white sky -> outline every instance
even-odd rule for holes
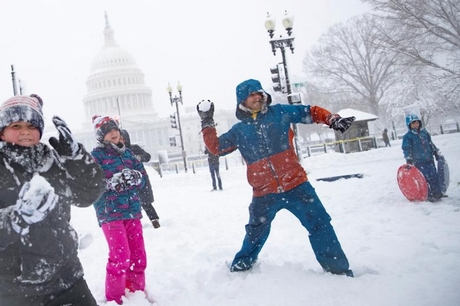
[[[178,0],[157,1],[139,0],[128,1],[114,0],[65,0],[39,0],[35,1],[19,0],[0,0],[0,102],[13,95],[10,65],[14,63],[18,78],[23,82],[25,93],[37,93],[44,99],[47,124],[54,113],[60,115],[75,129],[84,119],[83,98],[86,94],[86,79],[89,75],[91,63],[103,46],[104,10],[108,13],[110,24],[115,32],[115,39],[121,47],[130,52],[145,75],[146,85],[152,88],[154,106],[161,116],[167,116],[173,112],[166,89],[168,82],[175,88],[178,81],[182,84],[185,107],[194,106],[203,99],[211,99],[222,109],[233,109],[235,104],[235,88],[238,83],[249,78],[259,79],[265,87],[271,86],[269,68],[282,60],[280,52],[273,56],[264,23],[268,11],[277,19],[277,30],[275,34],[286,36],[281,20],[286,9],[295,16],[294,30],[296,50],[292,55],[288,49],[287,56],[291,76],[302,76],[302,61],[305,53],[330,26],[365,12],[368,8],[358,0],[267,0],[263,1],[249,0],[201,0],[196,1]]]
[[[302,159],[312,185],[331,217],[333,226],[355,274],[354,279],[324,273],[315,258],[308,239],[308,233],[294,216],[285,210],[279,212],[272,224],[270,235],[259,256],[259,260],[250,272],[230,273],[227,266],[241,246],[248,220],[248,207],[251,200],[251,188],[247,182],[245,166],[228,157],[229,170],[225,170],[224,161],[221,157],[221,174],[224,191],[210,192],[212,185],[208,168],[198,168],[195,175],[192,171],[166,174],[162,178],[151,168],[147,167],[155,196],[154,205],[160,218],[161,228],[153,229],[146,217],[142,218],[148,263],[146,274],[146,289],[156,300],[155,306],[348,306],[458,306],[460,299],[460,188],[460,163],[457,155],[460,150],[460,133],[433,136],[433,140],[443,153],[450,167],[450,185],[447,191],[448,197],[436,203],[424,202],[413,203],[406,200],[397,185],[397,170],[404,162],[400,140],[391,141],[392,147],[351,154],[329,153]],[[80,234],[93,234],[94,242],[79,253],[85,272],[85,278],[96,299],[103,305],[105,272],[108,250],[102,231],[97,224],[94,207],[72,209],[72,223]],[[323,182],[315,179],[362,172],[364,178]],[[139,294],[128,296],[124,306],[141,306],[148,305]],[[113,302],[106,305],[116,306]]]

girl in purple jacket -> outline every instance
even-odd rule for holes
[[[107,241],[109,249],[109,256],[106,271],[105,293],[108,301],[114,301],[122,305],[122,297],[127,289],[133,292],[138,290],[145,291],[145,270],[147,265],[142,226],[140,219],[142,218],[139,191],[145,184],[146,173],[142,163],[120,142],[120,130],[116,121],[107,116],[94,116],[93,121],[98,145],[91,153],[95,160],[103,169],[107,185],[104,193],[99,200],[94,203],[99,224],[102,229]]]

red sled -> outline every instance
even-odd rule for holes
[[[403,194],[408,200],[412,202],[419,201],[426,201],[428,194],[428,186],[426,181],[422,173],[414,166],[409,164],[405,164],[400,166],[397,173],[397,181],[400,189]]]

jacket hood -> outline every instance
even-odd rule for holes
[[[251,79],[247,79],[249,80],[244,81],[238,85],[237,84],[236,91],[237,104],[236,107],[236,117],[240,120],[249,116],[240,106],[249,96],[252,93],[257,92],[261,93],[264,97],[265,103],[266,106],[270,105],[272,100],[270,95],[262,88],[261,83],[257,80]]]
[[[120,131],[121,136],[125,139],[125,146],[129,148],[131,145],[130,136],[128,132],[126,132],[128,131],[123,129],[121,130]]]
[[[406,121],[406,125],[409,130],[410,130],[410,124],[415,121],[419,121],[420,127],[421,129],[422,127],[422,123],[418,116],[414,114],[411,114],[407,115],[405,119]]]
[[[261,84],[258,80],[250,79],[245,81],[244,81],[238,85],[237,84],[236,90],[237,102],[237,106],[243,102],[248,98],[251,93],[258,92],[262,93],[265,96],[268,106],[271,102],[271,95],[270,95],[262,88]]]

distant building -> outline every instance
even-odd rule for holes
[[[356,118],[348,130],[343,133],[335,131],[336,140],[355,140],[359,138],[364,138],[370,136],[369,129],[369,122],[377,120],[378,116],[368,113],[353,109],[348,108],[348,109],[339,110],[338,114],[342,117],[348,117],[355,116]],[[375,147],[374,139],[370,138],[360,142],[356,141],[345,142],[344,144],[346,152],[358,152],[364,150],[368,150]],[[337,146],[337,151],[339,151],[343,148]]]
[[[122,128],[127,130],[130,134],[132,143],[138,144],[151,154],[153,159],[158,161],[158,152],[166,150],[170,156],[182,156],[178,129],[171,128],[169,117],[160,118],[155,110],[151,88],[144,83],[144,75],[131,54],[116,43],[113,30],[110,25],[107,14],[105,16],[104,45],[91,64],[91,70],[86,82],[87,88],[87,93],[83,100],[86,119],[81,130],[74,131],[75,136],[89,151],[96,146],[96,142],[91,119],[93,115],[108,115],[114,117],[120,117]],[[185,148],[187,156],[203,154],[205,148],[200,134],[201,128],[200,119],[196,112],[190,107],[186,109],[181,106],[180,116]],[[233,111],[216,111],[215,120],[222,130],[228,130],[237,120]],[[170,146],[170,137],[176,137],[177,147]]]

